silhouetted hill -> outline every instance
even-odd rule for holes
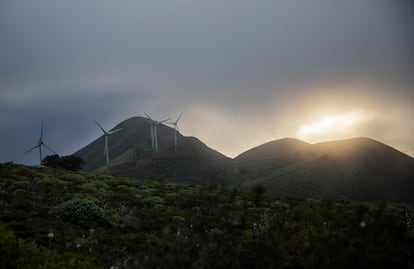
[[[259,160],[279,158],[283,157],[284,158],[291,156],[302,156],[311,154],[312,145],[297,139],[291,138],[283,138],[283,139],[272,141],[251,149],[239,155],[234,159],[239,160]]]
[[[117,175],[128,176],[185,182],[191,182],[207,184],[217,184],[220,182],[216,182],[222,173],[222,168],[230,159],[218,152],[208,147],[198,139],[194,137],[186,137],[177,132],[177,151],[174,147],[174,129],[161,123],[158,127],[158,138],[159,152],[157,153],[151,148],[150,127],[150,123],[146,118],[140,117],[133,117],[122,122],[114,127],[112,130],[122,128],[122,130],[109,136],[109,151],[111,172]],[[106,169],[105,159],[103,154],[104,144],[104,135],[74,154],[80,157],[85,161],[85,171],[102,171]]]
[[[310,144],[294,139],[283,139],[267,143],[250,150],[238,156],[235,160],[239,169],[239,182],[233,185],[244,188],[249,188],[258,184],[263,185],[269,192],[282,196],[300,196],[305,197],[332,196],[363,200],[378,200],[414,202],[414,159],[398,151],[391,147],[374,140],[366,138],[355,138],[351,139],[314,144]]]

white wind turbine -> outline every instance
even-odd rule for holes
[[[157,129],[158,125],[159,125],[171,119],[168,118],[163,120],[161,120],[157,121],[152,119],[148,114],[144,112],[144,113],[150,122],[150,132],[152,147],[158,154],[159,149],[158,148],[158,140]]]
[[[170,124],[174,126],[174,146],[176,152],[177,150],[177,133],[179,132],[178,123],[183,113],[180,113],[180,114],[175,122],[167,122]]]
[[[41,131],[40,137],[39,139],[37,143],[37,144],[27,151],[25,152],[28,153],[35,149],[35,148],[39,148],[40,164],[41,167],[42,163],[42,146],[43,146],[53,153],[56,154],[58,154],[48,146],[45,143],[44,145],[43,139],[44,123],[42,120]]]
[[[150,130],[151,146],[153,150],[155,147],[155,142],[154,131],[154,127],[155,121],[153,120],[152,119],[148,114],[144,112],[144,113],[148,119],[150,123]]]
[[[99,128],[103,131],[105,138],[104,155],[106,158],[106,163],[107,167],[109,163],[109,156],[108,141],[109,135],[110,135],[117,132],[121,130],[122,128],[114,130],[107,132],[95,119],[95,121]]]

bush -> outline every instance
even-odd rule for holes
[[[90,192],[106,192],[108,186],[105,182],[99,181],[95,181],[91,182],[85,183],[79,186],[80,188],[81,189]]]
[[[86,182],[86,178],[85,180],[84,176],[78,174],[74,174],[68,173],[69,174],[65,174],[60,177],[63,180],[78,184],[81,184]]]
[[[102,268],[95,262],[94,258],[82,256],[78,254],[65,252],[60,254],[53,253],[42,247],[38,247],[33,243],[27,243],[24,241],[15,237],[14,233],[8,230],[2,225],[0,225],[0,268],[57,268]]]
[[[143,203],[148,205],[154,207],[158,205],[164,205],[165,203],[165,199],[159,196],[151,196],[153,197],[148,197],[144,199],[143,198]]]
[[[84,198],[75,197],[56,206],[49,210],[48,214],[54,216],[55,218],[60,220],[77,224],[83,224],[93,220],[102,218],[105,214],[103,209],[96,205],[94,201]]]
[[[67,181],[55,178],[53,178],[46,176],[46,177],[39,179],[36,183],[37,185],[47,187],[64,187],[69,185],[73,183]]]
[[[17,241],[14,235],[11,231],[7,231],[3,225],[0,225],[0,268],[12,268],[12,262],[17,259],[18,255],[18,246]]]

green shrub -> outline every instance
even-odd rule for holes
[[[86,180],[83,175],[77,174],[67,173],[69,174],[65,174],[60,177],[63,180],[78,184],[81,184],[86,182]]]
[[[108,186],[105,182],[99,181],[98,180],[96,181],[85,183],[79,186],[82,190],[93,192],[106,192]]]
[[[119,192],[130,193],[134,194],[138,193],[138,189],[137,188],[125,185],[120,185],[116,187],[116,190]]]
[[[0,268],[11,268],[13,267],[12,263],[18,258],[18,246],[17,241],[14,235],[11,231],[6,230],[4,226],[0,224]]]
[[[15,188],[26,189],[27,189],[30,184],[28,181],[21,180],[19,181],[13,181],[12,184]]]
[[[105,214],[103,209],[96,205],[94,201],[84,198],[75,197],[56,206],[49,210],[48,214],[53,216],[57,219],[64,221],[73,223],[82,224],[93,220],[102,218]]]
[[[148,197],[144,199],[143,198],[143,203],[149,205],[147,206],[152,206],[154,207],[158,205],[164,205],[165,203],[165,199],[161,197],[157,196],[151,196],[153,197]]]
[[[44,177],[38,180],[37,180],[36,184],[40,186],[47,187],[54,187],[52,186],[58,187],[62,187],[67,186],[72,184],[72,183],[67,181],[55,178],[49,177]]]
[[[97,265],[93,258],[89,257],[85,257],[78,254],[66,252],[62,253],[54,253],[42,247],[38,247],[33,243],[28,243],[15,237],[14,233],[8,230],[2,225],[0,225],[0,268],[49,268],[53,269],[68,268],[102,268]]]

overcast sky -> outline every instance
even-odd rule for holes
[[[386,0],[283,0],[133,0],[127,1],[81,0],[62,1],[50,0],[0,0],[0,133],[1,139],[0,162],[38,163],[38,155],[34,152],[24,154],[39,138],[41,120],[45,121],[45,142],[62,156],[73,153],[102,135],[93,120],[98,120],[107,130],[131,116],[142,116],[144,111],[156,117],[175,117],[184,112],[180,125],[183,134],[197,137],[211,147],[231,157],[259,144],[284,137],[295,137],[312,143],[358,136],[371,137],[414,156],[414,34],[414,8],[410,1]]]

